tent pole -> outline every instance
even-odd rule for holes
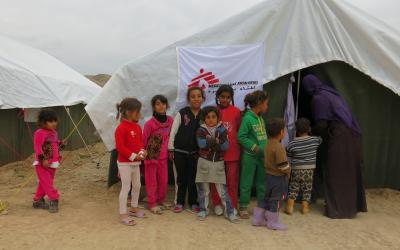
[[[95,160],[92,153],[91,152],[83,137],[78,128],[71,115],[70,114],[69,107],[68,109],[65,105],[64,107],[69,117],[72,122],[74,127],[81,139],[92,160],[95,161]],[[100,164],[98,163],[97,163],[98,165]]]
[[[300,77],[301,73],[300,71],[302,70],[298,70],[298,76],[297,85],[297,89],[296,96],[297,94],[296,103],[296,121],[298,118],[298,114],[299,106],[298,108],[299,102],[300,86]]]

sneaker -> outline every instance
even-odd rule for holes
[[[198,216],[197,214],[199,220],[203,221],[204,220],[205,220],[207,215],[206,211],[202,211],[198,212]]]
[[[234,214],[230,214],[228,218],[230,222],[234,223],[238,223],[239,221],[238,217]]]
[[[37,201],[33,201],[33,205],[32,203],[33,208],[38,209],[49,209],[49,204],[45,202],[45,201],[43,198]]]
[[[200,211],[200,209],[198,205],[192,205],[191,210],[193,213],[199,213]]]
[[[182,212],[183,210],[183,206],[179,204],[178,204],[174,207],[173,212],[178,213]]]
[[[224,214],[224,210],[221,205],[216,205],[214,208],[214,214],[218,216],[220,216]]]

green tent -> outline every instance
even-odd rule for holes
[[[22,160],[24,159],[33,153],[33,139],[31,135],[37,128],[36,123],[34,122],[26,122],[21,109],[4,109],[0,111],[0,166],[10,162]],[[79,135],[74,129],[74,125],[70,119],[64,107],[53,107],[52,109],[57,112],[59,120],[59,125],[57,129],[60,139],[70,135],[68,140],[68,144],[65,149],[70,150],[76,149],[84,146],[84,145]],[[89,144],[99,141],[99,138],[91,121],[85,112],[83,104],[80,104],[69,107],[71,116],[75,123],[81,121],[78,127],[80,132],[84,138],[86,143]]]

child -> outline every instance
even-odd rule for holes
[[[136,98],[125,98],[117,107],[118,112],[117,119],[121,117],[121,121],[115,132],[116,149],[118,153],[118,168],[122,184],[119,199],[119,208],[121,224],[131,226],[136,224],[131,216],[142,218],[145,217],[144,212],[138,208],[138,202],[141,184],[140,179],[140,167],[141,161],[145,159],[147,153],[144,149],[143,144],[141,127],[137,123],[141,117],[141,104]],[[132,183],[131,198],[131,207],[128,212],[127,203],[128,194],[131,188]]]
[[[200,208],[200,212],[198,214],[199,219],[203,221],[206,217],[208,212],[208,205],[209,185],[210,183],[214,184],[225,208],[227,216],[231,222],[237,221],[226,186],[225,166],[224,165],[223,156],[229,145],[227,135],[227,131],[219,120],[219,112],[217,108],[208,106],[203,109],[201,115],[201,120],[203,123],[197,132],[197,140],[199,148],[199,157],[196,177],[196,181],[198,192]]]
[[[33,199],[33,207],[36,208],[48,209],[49,213],[54,213],[58,212],[58,207],[59,193],[54,186],[54,179],[57,167],[59,167],[61,158],[59,152],[59,146],[63,144],[58,138],[58,135],[56,131],[58,120],[56,113],[52,110],[48,110],[41,110],[38,116],[38,123],[39,129],[34,132],[34,142],[35,160],[33,164],[38,178],[38,183],[37,190]],[[46,194],[50,202],[47,204],[44,199]]]
[[[250,218],[246,207],[249,205],[251,190],[253,185],[253,181],[255,178],[258,203],[262,203],[265,195],[265,187],[264,183],[265,179],[264,164],[264,150],[267,138],[264,119],[260,116],[268,110],[268,95],[262,91],[254,91],[254,92],[247,94],[244,100],[245,104],[245,107],[250,106],[250,110],[246,111],[242,122],[238,132],[238,139],[243,149],[241,156],[242,168],[240,178],[240,189],[239,212],[241,218],[246,219]]]
[[[265,166],[266,176],[265,180],[266,190],[265,200],[261,207],[256,207],[254,210],[253,225],[266,225],[268,229],[277,230],[287,230],[286,226],[279,223],[279,204],[281,200],[283,200],[287,190],[287,179],[290,174],[290,167],[286,155],[285,149],[281,142],[285,135],[285,124],[283,119],[277,118],[273,118],[267,123],[268,142],[265,148]]]
[[[173,120],[170,116],[166,115],[166,113],[168,106],[168,101],[166,97],[162,95],[157,95],[152,98],[151,103],[153,110],[153,117],[148,120],[144,125],[143,138],[144,145],[148,153],[145,163],[145,180],[148,199],[148,207],[150,211],[156,214],[161,214],[163,209],[169,208],[171,206],[165,202],[168,184],[168,144],[169,136]]]
[[[201,106],[205,98],[203,90],[199,87],[190,87],[187,92],[187,99],[189,106],[180,110],[175,117],[171,130],[170,138],[168,146],[170,160],[174,160],[177,174],[177,187],[178,185],[176,205],[173,211],[177,213],[182,212],[185,203],[186,191],[188,191],[189,206],[191,206],[192,212],[198,213],[199,209],[197,199],[197,192],[195,182],[198,154],[198,147],[196,137],[196,132],[199,127],[199,114],[201,110]]]
[[[321,137],[309,136],[311,130],[309,119],[301,118],[296,121],[296,128],[297,136],[293,141],[289,143],[286,149],[287,155],[290,159],[292,169],[289,187],[289,193],[285,212],[290,215],[293,213],[293,209],[294,203],[299,193],[302,195],[302,213],[306,215],[309,211],[309,203],[311,199],[311,195],[313,180],[314,170],[316,166],[316,158],[317,150],[322,141]]]
[[[240,146],[237,137],[238,130],[242,119],[240,110],[234,106],[234,100],[233,102],[234,93],[233,88],[228,85],[221,85],[216,92],[216,103],[219,109],[221,122],[227,130],[228,136],[229,146],[224,155],[224,160],[226,176],[226,183],[229,195],[231,199],[233,208],[237,209],[240,163]],[[211,185],[211,195],[214,207],[214,211],[216,215],[222,215],[223,211],[218,193],[214,185]]]

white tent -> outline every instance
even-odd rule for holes
[[[8,38],[0,36],[0,109],[21,108],[34,108],[58,106],[69,106],[81,103],[88,103],[94,96],[100,92],[101,88],[97,85],[64,64],[55,58],[39,50],[26,46]]]
[[[146,56],[135,60],[121,67],[112,77],[98,96],[93,99],[86,108],[92,120],[108,149],[114,149],[113,131],[116,125],[115,116],[115,104],[125,97],[130,96],[137,97],[143,102],[145,115],[150,115],[150,99],[154,94],[163,93],[170,101],[173,110],[177,94],[178,74],[177,54],[175,49],[179,46],[211,46],[247,44],[261,42],[265,42],[265,62],[264,77],[266,83],[294,71],[314,65],[335,60],[343,61],[369,76],[379,83],[400,95],[400,33],[387,25],[344,1],[326,0],[268,0],[215,26],[173,44]]]

